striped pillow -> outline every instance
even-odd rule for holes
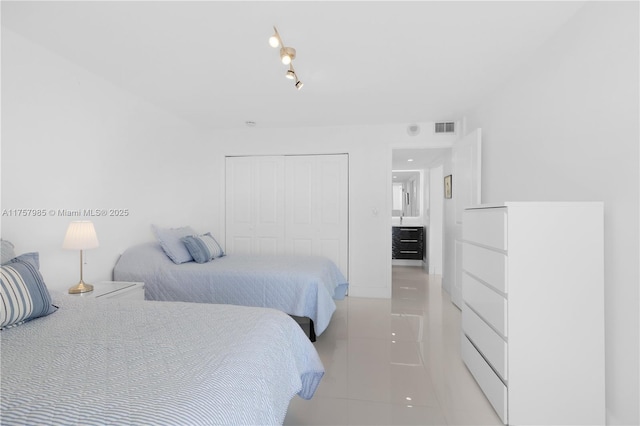
[[[216,240],[210,233],[207,233],[199,236],[195,235],[183,237],[182,241],[193,258],[198,263],[206,263],[216,258],[224,256],[224,252]]]
[[[21,324],[27,321],[53,313],[58,308],[51,304],[51,297],[39,271],[39,253],[27,253],[12,259],[1,267],[0,280],[0,329]]]

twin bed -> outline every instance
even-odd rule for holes
[[[324,368],[314,347],[297,323],[286,313],[271,308],[238,306],[227,304],[88,299],[60,293],[49,293],[39,272],[38,256],[32,254],[18,257],[2,265],[0,316],[1,321],[0,410],[4,424],[282,424],[290,401],[296,394],[305,399],[312,397],[324,373]],[[325,300],[312,291],[299,290],[286,286],[302,302],[300,313],[306,313],[303,307],[315,300]],[[313,314],[320,325],[328,320],[326,311],[320,314]],[[265,280],[263,296],[268,301],[268,286]],[[315,291],[321,294],[323,286],[317,284]],[[191,289],[189,279],[181,283]]]
[[[58,297],[54,295],[53,301],[59,308],[56,313],[1,331],[1,369],[0,408],[2,424],[84,424],[165,424],[169,425],[226,424],[282,424],[290,401],[296,394],[305,399],[311,398],[323,375],[323,366],[312,344],[296,322],[280,311],[223,305],[115,300],[98,301],[65,295]]]
[[[145,283],[145,298],[149,300],[190,302],[237,305],[274,308],[293,316],[310,318],[310,337],[312,341],[326,329],[336,308],[334,299],[339,300],[345,297],[348,285],[343,275],[334,263],[326,258],[316,256],[258,255],[247,255],[233,254],[219,257],[204,263],[189,261],[178,264],[171,260],[157,241],[131,247],[123,253],[114,268],[114,279],[118,281],[136,281]]]

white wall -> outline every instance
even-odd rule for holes
[[[584,8],[508,82],[467,116],[469,129],[483,128],[483,167],[482,186],[483,202],[576,200],[600,200],[605,202],[605,282],[606,371],[608,424],[640,424],[638,287],[639,281],[639,182],[639,91],[638,87],[639,65],[638,2],[587,2]],[[558,351],[562,348],[532,348],[532,352],[541,350]],[[580,303],[580,295],[576,294],[568,303]]]
[[[443,227],[443,258],[442,281],[442,286],[445,291],[451,295],[455,284],[455,238],[456,233],[455,224],[455,204],[457,193],[455,189],[456,182],[452,180],[452,198],[448,199],[444,198],[443,217],[444,224]],[[444,157],[443,162],[443,176],[453,175],[453,167],[452,156],[451,154]]]
[[[57,209],[129,209],[128,217],[93,217],[100,244],[99,248],[86,251],[85,282],[109,279],[118,254],[133,243],[154,239],[149,228],[151,223],[167,226],[191,224],[197,227],[210,225],[208,213],[218,201],[207,196],[208,182],[203,181],[201,171],[207,164],[205,158],[197,154],[203,140],[202,135],[191,126],[73,65],[4,28],[2,32],[2,107],[1,210],[34,209],[56,210],[56,215],[48,213],[46,217],[20,217],[5,215],[1,217],[2,237],[13,241],[18,252],[40,251],[42,273],[49,288],[65,289],[77,283],[79,276],[79,253],[61,249],[68,222],[85,218],[57,216]]]

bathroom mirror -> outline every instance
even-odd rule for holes
[[[392,217],[415,217],[420,216],[421,171],[417,170],[394,170],[392,173]]]

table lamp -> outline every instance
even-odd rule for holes
[[[80,250],[80,281],[77,285],[70,288],[69,293],[73,294],[89,292],[93,290],[93,285],[84,283],[83,278],[83,250],[99,247],[99,244],[93,223],[90,221],[74,221],[70,223],[66,233],[62,247],[65,249],[71,249]]]

